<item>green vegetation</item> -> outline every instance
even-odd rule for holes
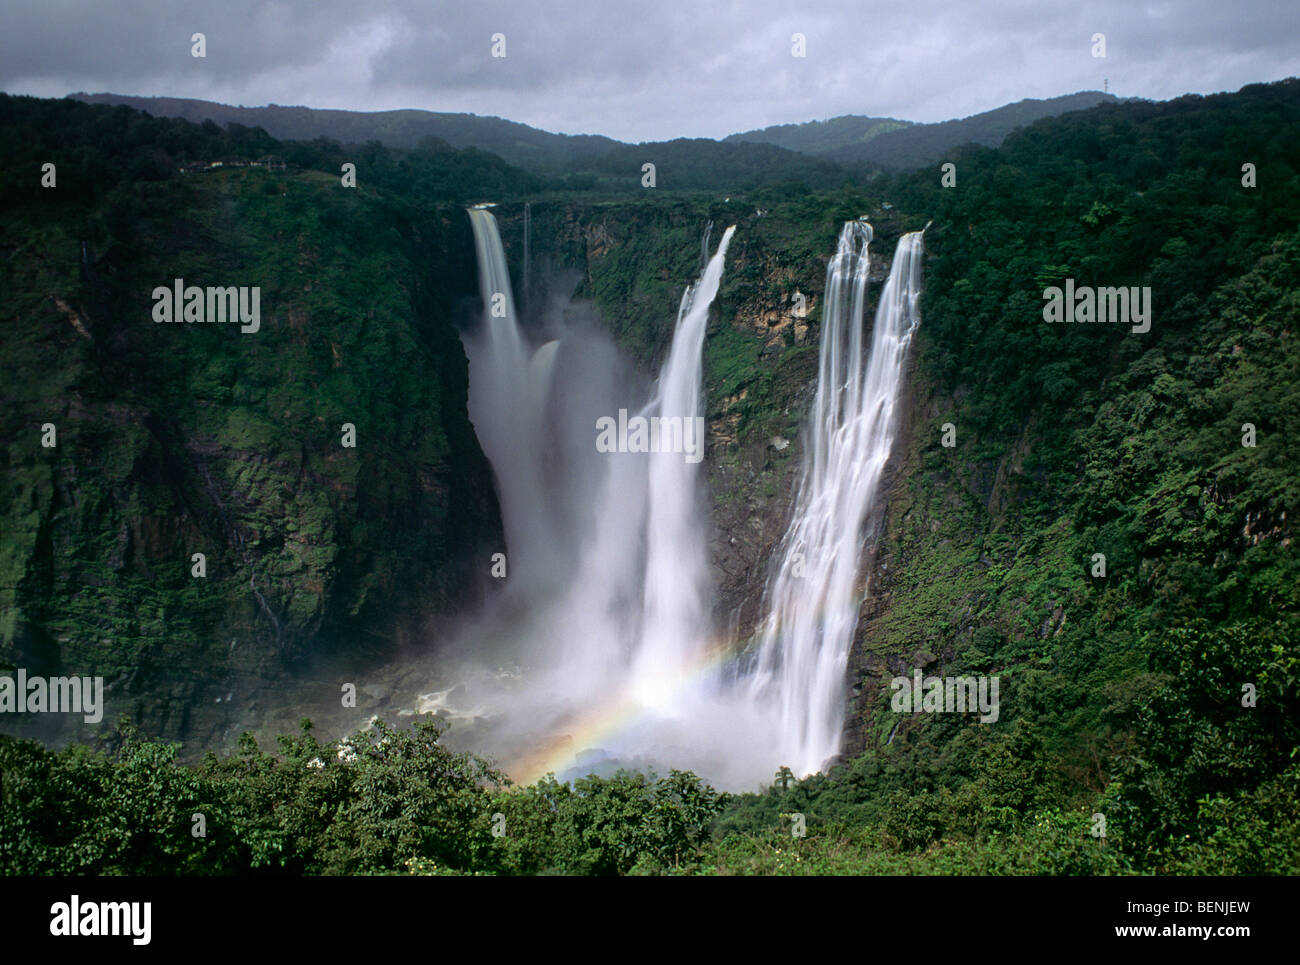
[[[112,756],[76,746],[55,754],[32,742],[0,737],[0,870],[7,874],[385,874],[1294,874],[1300,847],[1300,766],[1283,751],[1300,737],[1296,682],[1300,661],[1278,628],[1260,624],[1226,635],[1197,630],[1172,634],[1157,651],[1157,667],[1170,677],[1153,679],[1139,706],[1134,753],[1098,802],[1070,800],[1033,726],[1023,720],[991,737],[976,727],[959,728],[943,748],[911,748],[864,756],[845,768],[797,782],[785,771],[764,795],[721,796],[688,772],[657,779],[628,773],[515,788],[483,760],[443,748],[437,722],[426,718],[407,731],[383,725],[329,745],[316,742],[306,721],[300,736],[280,738],[278,755],[264,752],[245,734],[236,754],[185,768],[175,762],[176,745],[143,742],[126,726]],[[1260,713],[1242,715],[1220,698],[1244,673],[1260,680]],[[1105,839],[1097,837],[1092,806],[1108,817]],[[807,836],[794,836],[796,815],[806,819]]]
[[[260,684],[297,660],[380,648],[356,642],[400,633],[466,591],[477,555],[500,533],[490,476],[466,413],[467,364],[449,314],[454,299],[473,290],[472,246],[462,210],[452,205],[393,200],[368,186],[344,191],[335,172],[240,167],[182,175],[187,160],[300,155],[327,170],[336,162],[328,147],[284,149],[261,132],[151,119],[128,109],[0,96],[1,283],[6,293],[3,374],[6,486],[0,493],[0,665],[103,675],[149,731],[206,733],[224,728],[213,696]],[[157,325],[151,320],[153,289],[179,278],[190,284],[260,287],[261,330],[243,335],[236,326]],[[41,164],[57,159],[57,187],[41,188]],[[341,425],[356,425],[358,447],[341,447]],[[191,577],[191,554],[206,555],[206,578]],[[57,428],[58,446],[42,447],[40,426]],[[466,171],[453,153],[447,176]]]
[[[212,755],[190,768],[175,763],[176,746],[141,741],[130,727],[121,729],[119,748],[110,756],[77,747],[56,755],[32,743],[0,737],[0,867],[4,874],[413,874],[504,873],[622,874],[670,871],[695,854],[724,798],[684,771],[656,780],[623,772],[611,778],[589,777],[564,786],[550,779],[518,791],[480,758],[450,752],[438,743],[440,725],[426,718],[407,731],[376,724],[375,728],[324,746],[311,735],[308,721],[298,736],[280,738],[278,755],[263,752],[249,734],[241,738],[238,752],[222,760]]]
[[[843,147],[865,143],[882,134],[912,126],[911,122],[888,118],[879,118],[854,115],[845,115],[822,121],[780,125],[730,135],[724,140],[732,142],[767,143],[808,154],[824,155]]]
[[[1044,100],[1028,99],[963,118],[927,124],[914,124],[892,130],[879,130],[875,136],[817,151],[820,156],[848,165],[864,165],[896,170],[907,170],[936,165],[967,143],[997,148],[1014,129],[1028,126],[1038,120],[1118,101],[1114,96],[1096,91],[1085,91]]]

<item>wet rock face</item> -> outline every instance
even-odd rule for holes
[[[761,616],[762,597],[771,568],[787,526],[794,490],[797,485],[801,451],[790,445],[778,450],[770,441],[758,437],[741,446],[723,441],[720,446],[736,446],[707,464],[710,492],[713,496],[711,554],[716,585],[715,619],[719,626],[731,628],[739,639],[751,637]],[[726,425],[715,430],[715,436],[725,440]]]

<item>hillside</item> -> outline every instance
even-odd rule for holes
[[[511,164],[531,170],[555,173],[586,165],[620,143],[600,135],[558,135],[504,119],[460,113],[444,113],[415,109],[367,112],[275,105],[260,107],[233,106],[195,99],[78,93],[70,97],[88,103],[129,106],[157,117],[181,118],[199,124],[208,119],[223,127],[232,123],[261,128],[275,138],[282,140],[312,140],[323,137],[349,145],[376,141],[388,147],[415,148],[429,137],[457,148],[475,148],[497,155]]]
[[[183,159],[255,157],[276,144],[101,107],[0,96],[3,285],[5,454],[0,557],[0,660],[6,667],[103,674],[118,706],[153,733],[217,744],[231,721],[233,695],[245,707],[291,667],[298,673],[334,657],[387,652],[422,635],[425,622],[475,590],[483,547],[500,538],[491,478],[466,413],[466,363],[451,313],[457,299],[474,291],[472,247],[460,207],[408,207],[364,187],[344,191],[337,175],[297,168],[279,171],[248,167],[180,174]],[[177,279],[202,286],[258,286],[261,327],[157,325],[150,292]],[[56,187],[43,189],[31,174],[49,157],[58,158]],[[343,447],[344,423],[356,426],[356,447]],[[204,554],[206,575],[194,576],[194,553]],[[56,428],[53,447],[41,443],[46,423]]]
[[[863,144],[882,134],[912,126],[912,122],[890,118],[880,118],[855,115],[845,115],[826,120],[773,126],[730,135],[723,142],[767,143],[806,154],[827,155],[839,149]]]
[[[196,100],[134,97],[111,94],[73,94],[70,99],[99,104],[127,106],[156,116],[262,129],[275,138],[288,141],[313,141],[322,138],[342,144],[359,145],[375,142],[390,148],[437,151],[442,146],[488,153],[513,166],[558,182],[553,186],[627,193],[642,190],[642,165],[649,162],[657,166],[656,187],[665,190],[737,190],[758,184],[800,179],[813,187],[836,187],[850,175],[835,162],[814,158],[770,144],[720,143],[706,139],[681,139],[632,145],[603,137],[554,134],[502,119],[464,114],[442,114],[417,110],[366,112],[310,109],[305,107],[237,107]]]
[[[846,164],[878,166],[888,169],[903,170],[926,166],[948,159],[947,155],[957,147],[970,143],[991,147],[998,147],[1012,131],[1041,119],[1119,101],[1115,96],[1095,91],[1088,91],[1041,100],[1028,99],[964,118],[929,124],[915,124],[890,130],[880,130],[876,135],[815,152],[825,158]]]

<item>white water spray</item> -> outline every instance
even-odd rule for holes
[[[626,382],[576,401],[583,387],[609,379],[608,357],[592,349],[593,332],[549,342],[530,353],[515,315],[495,218],[486,210],[472,210],[486,318],[480,333],[465,339],[471,363],[470,410],[480,440],[495,472],[511,567],[509,593],[520,606],[504,607],[469,646],[469,662],[482,647],[509,640],[527,681],[515,690],[489,697],[502,756],[511,757],[511,734],[518,743],[571,728],[575,719],[615,705],[644,720],[649,731],[614,736],[597,747],[575,747],[574,751],[599,751],[598,757],[641,758],[660,744],[663,729],[679,729],[687,685],[701,679],[695,671],[712,642],[707,515],[701,503],[699,459],[703,444],[702,356],[709,309],[719,289],[733,225],[681,299],[669,351],[650,397]],[[665,429],[657,451],[600,452],[595,414],[611,418],[622,408],[649,424],[680,428],[680,436]],[[505,313],[491,313],[491,298],[505,294]],[[670,438],[690,445],[690,451],[666,444]],[[572,499],[574,487],[587,494],[585,502]]]
[[[843,226],[836,255],[829,264],[823,310],[818,385],[807,429],[807,446],[795,509],[783,545],[783,556],[768,589],[768,614],[762,628],[756,664],[749,686],[752,700],[767,704],[777,719],[780,760],[801,775],[819,770],[838,752],[844,717],[844,675],[860,609],[859,570],[865,533],[896,434],[895,412],[907,349],[917,326],[923,232],[913,232],[900,237],[889,277],[878,307],[869,355],[863,352],[863,319],[870,259],[871,226],[855,220]]]
[[[518,749],[574,734],[571,750],[547,758],[547,768],[580,773],[601,761],[693,768],[720,786],[752,789],[785,763],[802,775],[820,769],[838,752],[843,722],[844,675],[861,602],[861,557],[882,473],[894,443],[896,406],[908,345],[918,323],[921,232],[900,239],[888,283],[882,294],[868,353],[863,329],[872,228],[861,221],[846,224],[827,274],[817,394],[807,422],[805,461],[793,516],[767,594],[768,611],[752,661],[743,673],[725,680],[712,668],[711,592],[699,465],[679,452],[594,453],[594,413],[609,416],[623,406],[645,418],[675,419],[684,427],[703,415],[702,356],[709,309],[718,292],[733,226],[710,258],[705,235],[701,278],[684,293],[669,351],[649,401],[638,409],[617,382],[577,403],[576,388],[609,378],[609,355],[583,354],[597,336],[565,337],[531,352],[517,323],[495,220],[487,211],[472,211],[485,306],[504,293],[506,313],[488,316],[478,340],[466,339],[471,361],[471,415],[496,474],[513,575],[543,572],[548,579],[523,583],[524,608],[509,610],[479,636],[512,640],[525,677],[513,691],[487,689],[483,702],[493,722],[481,749],[510,759]],[[547,431],[557,438],[552,465],[541,458]]]

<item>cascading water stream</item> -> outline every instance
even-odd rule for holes
[[[649,452],[644,605],[640,648],[632,670],[633,691],[640,700],[660,709],[680,690],[678,686],[710,638],[709,578],[704,516],[698,504],[697,480],[699,464],[682,451]],[[727,227],[717,249],[695,286],[688,287],[682,298],[670,351],[660,376],[656,394],[642,414],[682,425],[683,450],[690,441],[703,448],[702,356],[709,309],[720,286],[725,256],[736,226]]]
[[[668,353],[650,398],[620,399],[629,386],[616,386],[598,420],[574,421],[579,409],[566,408],[566,398],[601,376],[596,355],[583,355],[591,339],[560,338],[529,352],[517,320],[495,218],[487,210],[471,209],[486,317],[478,332],[465,338],[471,364],[470,411],[483,449],[494,469],[511,567],[508,592],[514,594],[513,623],[488,632],[515,638],[531,684],[526,699],[510,698],[510,713],[531,715],[521,728],[569,727],[568,720],[612,702],[638,708],[636,713],[659,722],[680,717],[684,682],[712,642],[706,513],[700,502],[699,469],[704,445],[702,359],[709,309],[719,289],[733,225],[681,299]],[[649,428],[650,450],[630,444],[610,453],[596,443],[600,422],[621,413]],[[591,493],[580,514],[555,521],[560,492],[575,485]],[[627,746],[613,740],[609,753],[628,753]]]
[[[519,326],[506,260],[495,216],[483,208],[470,208],[469,213],[475,239],[481,296],[485,310],[484,326],[473,336],[464,338],[470,366],[469,409],[480,444],[495,470],[510,568],[522,578],[514,585],[525,584],[543,574],[553,531],[542,462],[546,428],[545,417],[556,348],[552,342],[531,353]]]
[[[844,674],[862,600],[858,590],[864,525],[870,521],[883,471],[892,449],[896,427],[895,413],[907,350],[917,325],[923,231],[900,237],[889,277],[878,305],[869,356],[863,353],[863,320],[870,260],[871,226],[856,220],[843,226],[836,255],[828,266],[823,315],[817,391],[808,424],[804,466],[794,512],[782,546],[783,556],[767,590],[768,614],[762,627],[756,662],[749,684],[751,700],[767,704],[777,719],[781,760],[801,775],[816,771],[838,752],[844,713]]]

